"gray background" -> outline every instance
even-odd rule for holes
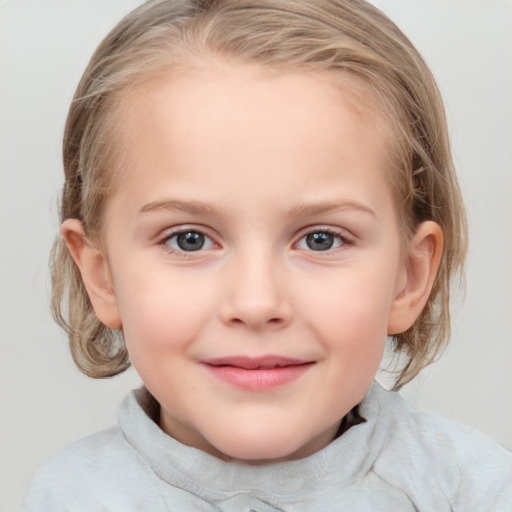
[[[61,182],[60,143],[66,111],[74,89],[93,49],[117,20],[140,2],[136,0],[5,0],[0,3],[0,453],[0,512],[15,510],[23,489],[35,469],[53,452],[77,438],[114,423],[117,405],[126,391],[140,383],[134,371],[108,381],[94,381],[83,376],[73,367],[64,336],[52,321],[48,309],[47,254],[58,227],[57,200]],[[466,300],[456,302],[453,341],[445,357],[403,391],[415,405],[437,411],[450,418],[470,424],[512,449],[512,264],[512,169],[512,3],[508,0],[375,0],[375,4],[389,14],[414,41],[433,69],[446,100],[455,157],[469,211],[471,242]]]

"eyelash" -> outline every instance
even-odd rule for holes
[[[321,227],[314,227],[303,230],[298,239],[293,245],[294,249],[298,247],[299,243],[310,235],[319,234],[328,234],[339,240],[339,245],[333,248],[328,248],[324,250],[302,249],[312,253],[331,254],[354,244],[353,237],[347,235],[345,231],[343,233],[333,228],[320,226]],[[210,241],[213,246],[217,248],[221,246],[215,242],[212,237],[207,234],[202,228],[188,227],[186,228],[180,228],[170,232],[166,233],[164,237],[157,243],[164,246],[168,253],[182,257],[188,258],[192,256],[195,251],[199,253],[214,247],[203,248],[203,246],[196,250],[187,251],[179,248],[174,248],[168,245],[170,240],[183,234],[192,233],[200,234]]]
[[[328,234],[339,240],[340,244],[336,247],[323,250],[315,251],[311,249],[303,249],[316,255],[331,255],[345,249],[349,246],[354,245],[354,241],[353,237],[348,235],[346,231],[324,226],[314,226],[314,227],[305,229],[301,234],[299,239],[293,246],[297,246],[302,240],[307,238],[309,235],[320,234]]]
[[[208,239],[213,246],[219,247],[219,245],[202,229],[190,226],[192,227],[180,228],[175,230],[167,233],[165,235],[158,243],[163,246],[169,254],[178,255],[182,257],[188,258],[192,256],[195,251],[199,253],[204,251],[202,246],[197,250],[188,251],[178,248],[174,248],[168,245],[171,240],[176,237],[187,234],[194,233],[202,235],[207,239]]]

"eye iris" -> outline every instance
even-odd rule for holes
[[[176,241],[179,248],[185,251],[195,251],[199,250],[204,246],[205,242],[205,237],[202,233],[194,232],[185,232],[177,235],[177,239]]]
[[[334,241],[334,237],[332,234],[325,232],[318,232],[307,235],[306,240],[307,245],[311,250],[320,251],[324,251],[329,249],[333,247]]]

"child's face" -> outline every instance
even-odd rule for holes
[[[388,180],[390,154],[373,117],[357,111],[348,98],[324,78],[303,73],[271,74],[256,67],[220,63],[154,83],[130,96],[121,132],[127,139],[126,174],[114,196],[109,200],[104,226],[105,245],[118,320],[111,315],[108,324],[121,323],[131,360],[147,387],[161,405],[161,427],[178,440],[222,457],[251,460],[301,458],[321,448],[333,438],[342,417],[365,396],[380,363],[395,302],[404,285],[406,273],[401,258],[399,225]]]

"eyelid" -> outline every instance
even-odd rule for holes
[[[310,249],[298,249],[301,250],[306,250],[309,252],[328,255],[340,250],[347,246],[353,245],[356,237],[350,232],[343,228],[324,225],[312,225],[314,226],[309,226],[300,230],[296,237],[296,242],[294,242],[293,247],[297,248],[298,243],[305,237],[310,234],[317,233],[327,233],[340,238],[343,242],[341,246],[323,251],[314,251]]]
[[[165,246],[166,250],[172,253],[177,253],[186,257],[189,257],[195,254],[197,255],[211,249],[192,251],[184,251],[174,249],[166,244],[171,238],[182,233],[191,232],[197,232],[202,234],[210,239],[216,248],[221,248],[221,244],[217,241],[218,237],[209,228],[192,224],[184,224],[165,229],[163,233],[158,238],[157,244]],[[313,233],[325,232],[340,238],[343,242],[341,246],[333,249],[329,249],[325,251],[318,251],[308,250],[308,252],[330,254],[346,247],[354,244],[356,236],[344,228],[325,225],[313,225],[302,228],[295,237],[295,241],[292,245],[292,248],[296,249],[299,242],[306,236]]]
[[[158,238],[158,245],[164,246],[167,251],[174,254],[178,254],[187,257],[204,252],[211,249],[201,249],[197,251],[186,251],[173,248],[166,244],[167,242],[179,234],[190,232],[196,232],[201,234],[211,240],[215,248],[220,248],[220,244],[216,240],[216,236],[212,234],[210,230],[204,227],[191,224],[187,224],[183,225],[175,226],[165,230]]]

